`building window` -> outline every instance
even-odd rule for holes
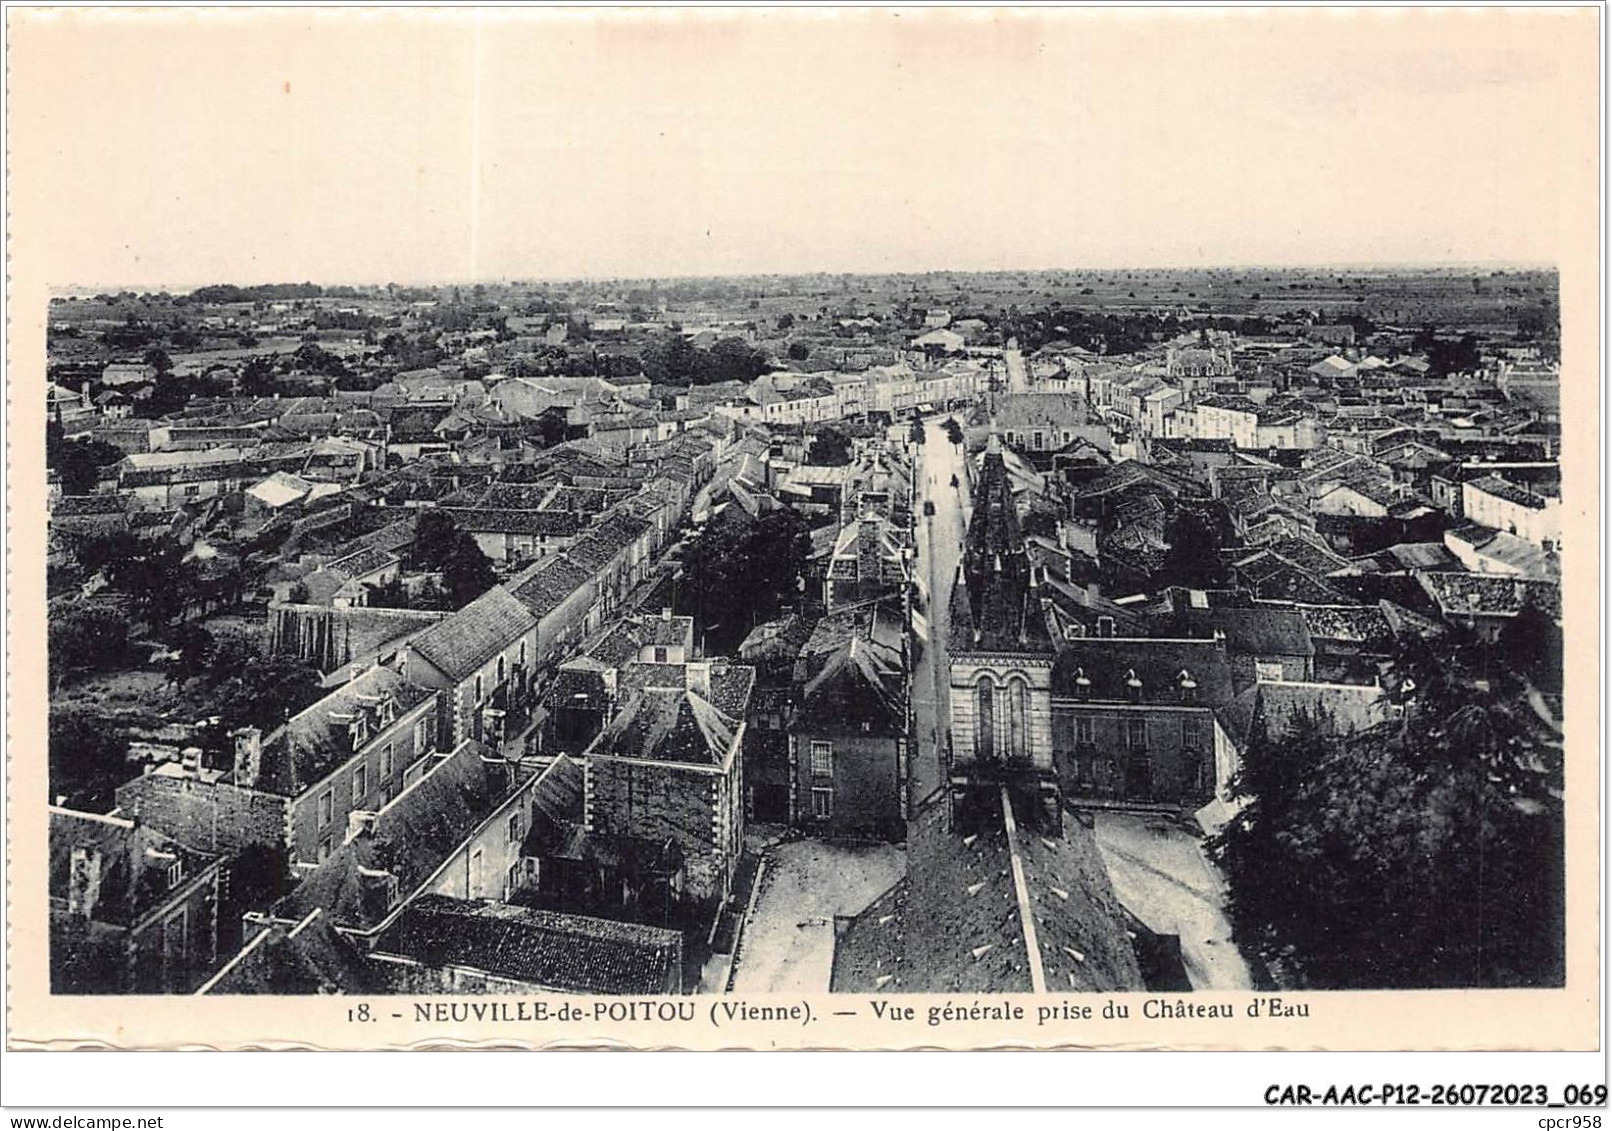
[[[505,682],[506,674],[506,666],[504,657],[500,655],[497,660],[497,674],[496,683],[501,685]]]
[[[833,804],[833,788],[814,787],[811,792],[814,818],[820,820],[826,820],[832,818]]]
[[[389,742],[381,749],[380,760],[380,771],[383,779],[390,778],[394,771],[394,743]]]
[[[171,980],[182,974],[188,959],[188,908],[182,908],[163,923],[163,958],[166,976]]]
[[[1132,718],[1127,720],[1126,732],[1127,736],[1127,746],[1134,748],[1141,748],[1146,746],[1146,720],[1141,718]]]
[[[415,736],[415,755],[424,754],[433,747],[433,736],[434,720],[429,714],[421,718],[416,725]]]
[[[1182,721],[1182,746],[1188,750],[1201,750],[1203,746],[1202,720],[1195,715],[1189,715]]]
[[[1091,745],[1094,741],[1093,735],[1094,731],[1093,720],[1088,717],[1077,717],[1076,722],[1076,742],[1080,745]]]
[[[468,892],[469,898],[476,899],[483,897],[485,883],[484,872],[484,853],[482,849],[478,848],[471,853],[469,864]]]
[[[474,681],[474,702],[479,706],[483,698],[483,675],[477,674]]]
[[[167,868],[167,885],[170,889],[178,886],[181,882],[183,878],[183,861],[177,860]]]
[[[355,806],[367,795],[367,767],[361,763],[355,768],[352,779],[353,801]]]
[[[521,816],[519,812],[511,814],[508,819],[507,826],[507,843],[517,843],[521,837]]]
[[[1008,752],[1010,759],[1023,760],[1028,754],[1027,729],[1027,697],[1025,680],[1016,677],[1008,685]]]
[[[656,646],[653,651],[654,657],[654,662],[658,664],[664,664],[668,662],[668,649],[665,647]]]
[[[333,790],[328,790],[318,799],[318,826],[322,828],[327,826],[333,821]]]
[[[831,743],[823,741],[811,741],[810,746],[810,764],[811,772],[814,777],[833,777],[833,753]]]
[[[508,872],[506,886],[506,895],[511,894],[519,888],[521,871],[519,862],[510,865]]]
[[[520,666],[524,668],[527,662],[527,642],[523,639],[520,643],[519,647],[518,660]]]
[[[977,682],[976,690],[975,750],[977,758],[982,761],[993,761],[996,755],[994,686],[989,679],[983,677]]]

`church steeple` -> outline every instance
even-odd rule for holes
[[[973,640],[959,639],[960,646],[991,651],[1041,651],[1051,647],[1038,601],[1032,600],[1030,571],[1006,465],[1004,448],[992,424],[975,493],[974,508],[965,539],[958,584],[963,593],[954,594],[954,606],[960,606],[966,597],[966,620]],[[953,617],[954,626],[962,618],[958,607]]]

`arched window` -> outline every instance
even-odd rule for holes
[[[981,677],[976,686],[975,753],[979,761],[993,761],[996,756],[996,715],[994,697],[994,685],[988,677]]]
[[[1009,758],[1015,760],[1026,760],[1028,753],[1027,714],[1027,691],[1024,679],[1020,677],[1013,677],[1008,686],[1008,737],[1007,746]]]

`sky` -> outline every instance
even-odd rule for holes
[[[1595,149],[1597,12],[1593,10],[947,11],[332,12],[10,11],[11,189],[57,285],[141,287],[307,280],[326,284],[670,275],[1353,263],[1556,263],[1562,246],[1564,193]]]

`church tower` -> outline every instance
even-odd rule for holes
[[[1026,554],[1000,439],[992,430],[974,496],[974,508],[950,599],[949,666],[952,747],[950,781],[954,808],[976,790],[1005,783],[1037,795],[1055,820],[1060,804],[1052,748],[1051,674],[1055,653],[1037,571]]]

